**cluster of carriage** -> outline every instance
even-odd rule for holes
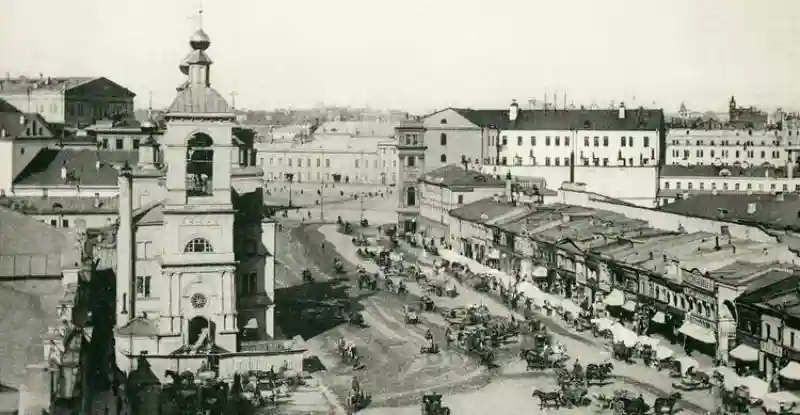
[[[520,332],[520,325],[505,318],[491,315],[485,306],[472,305],[467,307],[461,307],[442,310],[441,314],[449,324],[446,330],[445,336],[446,344],[462,350],[479,358],[482,363],[488,365],[494,364],[495,356],[495,350],[516,337]]]
[[[218,376],[218,372],[205,368],[196,372],[188,371],[179,372],[167,370],[163,376],[168,380],[162,383],[151,373],[149,364],[141,357],[137,369],[130,375],[127,387],[132,413],[173,414],[177,415],[192,414],[222,415],[233,414],[254,414],[266,406],[275,406],[290,396],[292,388],[303,383],[304,378],[301,374],[286,368],[276,370],[236,373],[231,379],[223,379]],[[150,374],[143,375],[144,371]]]

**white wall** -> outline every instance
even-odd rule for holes
[[[0,189],[10,193],[14,180],[31,161],[37,155],[40,150],[53,146],[57,142],[53,139],[0,139]]]
[[[746,161],[752,165],[759,165],[766,163],[776,166],[784,166],[788,158],[786,150],[790,148],[797,148],[800,137],[789,130],[783,131],[752,130],[752,134],[749,130],[712,130],[670,129],[667,135],[667,146],[666,163],[682,165],[712,165],[716,159],[725,164],[731,164]],[[746,142],[752,143],[745,147]]]
[[[426,219],[440,224],[444,226],[448,226],[448,212],[464,205],[498,194],[503,194],[505,190],[504,186],[490,187],[476,187],[469,191],[455,191],[443,186],[438,186],[427,183],[421,183],[422,193],[420,207],[420,215]],[[462,196],[462,203],[459,203],[459,196]]]
[[[425,171],[431,171],[443,166],[454,163],[460,163],[462,155],[468,158],[472,161],[477,160],[483,161],[486,156],[486,149],[481,129],[452,109],[446,109],[426,117],[423,121],[426,131],[423,138],[424,142],[427,147],[425,154]],[[442,134],[446,135],[446,144],[442,146]],[[442,156],[446,158],[442,162]]]
[[[574,168],[575,174],[575,182],[585,183],[588,191],[619,199],[642,206],[649,207],[654,207],[658,188],[658,167],[589,167],[577,166]],[[492,174],[500,174],[502,178],[509,170],[514,177],[535,177],[544,179],[547,188],[555,190],[560,188],[562,183],[569,181],[570,167],[522,166],[484,166],[484,172]]]
[[[749,190],[756,192],[769,192],[773,191],[796,192],[800,192],[800,177],[790,178],[779,178],[766,176],[760,177],[743,177],[719,176],[715,177],[691,176],[661,176],[660,181],[660,188],[667,190],[683,190],[687,191],[692,190],[718,190],[721,192],[729,191],[733,192],[738,191],[745,192]]]
[[[504,164],[529,166],[538,165],[569,165],[571,152],[575,151],[575,161],[576,165],[603,166],[657,166],[660,153],[658,131],[643,131],[539,130],[526,131],[522,130],[501,131],[499,139],[501,146],[498,164]],[[621,145],[625,137],[625,146]]]

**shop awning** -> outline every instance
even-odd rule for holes
[[[763,380],[757,377],[751,375],[746,377],[741,380],[743,384],[748,387],[750,394],[752,398],[761,399],[768,393],[769,389],[768,384]]]
[[[548,270],[544,267],[542,266],[538,266],[533,270],[532,274],[532,278],[547,278],[548,274]]]
[[[780,370],[779,374],[783,377],[790,380],[800,380],[800,364],[792,360],[787,366]]]
[[[713,332],[706,328],[690,322],[686,320],[682,325],[679,330],[680,333],[699,341],[709,344],[715,344],[716,340]]]
[[[636,302],[635,302],[631,300],[627,300],[622,306],[622,307],[624,310],[632,312],[635,311],[636,307]]]
[[[733,349],[729,354],[733,358],[741,361],[748,362],[754,362],[759,360],[759,351],[751,346],[744,344],[740,344]]]
[[[656,323],[661,324],[665,324],[666,322],[666,316],[664,312],[660,311],[659,311],[654,314],[654,315],[651,320]]]
[[[624,292],[614,289],[607,295],[603,301],[604,304],[611,306],[621,306],[625,303]]]

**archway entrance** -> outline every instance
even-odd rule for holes
[[[188,323],[188,345],[193,348],[198,348],[205,344],[214,344],[215,324],[202,316],[198,316],[191,319]]]

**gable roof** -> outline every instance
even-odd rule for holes
[[[17,78],[0,79],[0,95],[6,94],[10,95],[15,94],[20,94],[35,93],[38,91],[61,91],[65,92],[87,85],[92,82],[102,80],[109,83],[123,91],[130,97],[135,97],[136,94],[124,87],[104,77],[47,77],[33,78],[19,77]]]
[[[85,186],[116,186],[118,173],[115,166],[127,162],[132,165],[138,163],[139,152],[135,151],[72,150],[45,149],[40,151],[15,180],[15,185],[46,186],[52,186],[70,184],[79,184]],[[66,181],[61,178],[61,166],[67,167],[68,177]],[[99,170],[96,165],[98,160],[101,164]]]
[[[11,111],[7,112],[0,112],[0,131],[4,131],[5,135],[0,134],[0,139],[27,138],[34,138],[38,139],[45,138],[53,138],[53,134],[46,120],[40,114],[34,113],[24,113],[17,111]],[[29,133],[29,127],[33,130],[32,133]],[[42,133],[38,134],[41,127]]]
[[[619,110],[593,109],[545,110],[541,109],[527,110],[520,109],[517,118],[513,121],[509,120],[509,109],[487,109],[481,110],[458,108],[450,108],[477,126],[486,127],[492,126],[501,130],[568,130],[572,129],[585,130],[652,131],[661,130],[664,125],[664,115],[662,109],[627,109],[625,118],[619,118]]]

